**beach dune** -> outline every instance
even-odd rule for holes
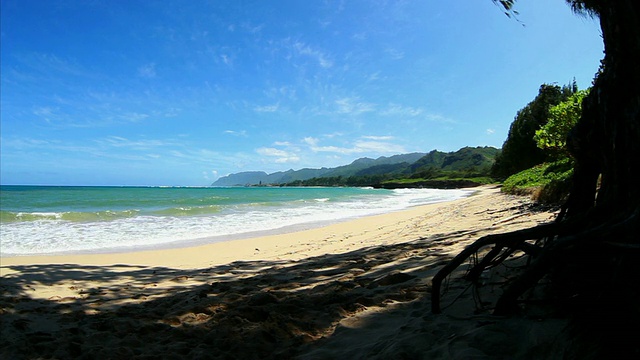
[[[396,359],[537,358],[556,352],[565,322],[553,319],[497,318],[477,310],[472,292],[461,292],[467,284],[453,279],[443,305],[449,304],[454,297],[461,297],[438,316],[430,313],[429,291],[431,278],[449,258],[482,235],[514,230],[552,221],[555,213],[534,207],[527,198],[502,195],[496,187],[484,186],[469,198],[412,208],[404,211],[358,219],[305,231],[186,248],[126,253],[0,258],[0,357],[4,359],[67,358],[124,359],[188,358],[193,359],[277,358],[326,359],[361,358]],[[490,300],[500,292],[488,292],[482,300]]]

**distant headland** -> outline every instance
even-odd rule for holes
[[[426,153],[408,153],[374,159],[368,158],[360,158],[347,165],[331,168],[324,167],[317,169],[308,168],[278,172],[269,174],[263,171],[251,171],[235,173],[222,177],[213,183],[212,186],[367,186],[390,189],[401,188],[452,188],[471,187],[493,182],[490,176],[491,168],[501,150],[493,147],[465,147],[453,152],[444,152],[436,150]]]

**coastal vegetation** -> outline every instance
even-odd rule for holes
[[[567,157],[571,156],[567,147],[567,139],[571,130],[577,123],[580,117],[582,110],[582,103],[584,99],[588,94],[591,88],[585,90],[575,91],[569,98],[550,108],[547,122],[535,132],[534,140],[536,141],[538,148],[551,151],[550,156]]]
[[[554,162],[547,162],[519,172],[511,176],[505,180],[502,187],[502,191],[509,194],[526,195],[530,195],[536,201],[547,204],[558,204],[565,200],[569,192],[573,173],[573,168],[574,164],[571,158],[564,158]]]
[[[574,161],[567,145],[567,139],[571,131],[577,123],[581,115],[583,99],[589,94],[590,88],[583,90],[578,90],[575,81],[570,89],[566,86],[562,88],[563,93],[572,93],[566,99],[555,105],[549,106],[546,118],[534,132],[533,140],[538,149],[542,150],[543,157],[545,161],[527,169],[512,174],[503,181],[502,191],[511,194],[530,195],[537,201],[543,203],[553,203],[558,204],[565,201],[570,191],[573,173]],[[493,169],[493,173],[509,173],[508,169],[500,168],[501,162],[496,162]],[[512,131],[517,133],[518,120],[518,116],[512,125]],[[517,141],[512,139],[510,131],[509,137],[505,143]],[[519,155],[524,157],[524,153]]]
[[[534,99],[517,113],[509,131],[508,136],[502,147],[502,152],[497,158],[491,172],[496,179],[504,179],[520,171],[528,169],[551,159],[550,153],[539,147],[534,139],[535,133],[548,123],[550,116],[550,109],[571,97],[578,90],[575,81],[573,84],[561,87],[553,84],[544,84],[540,86],[538,94]]]
[[[509,194],[530,195],[538,202],[560,204],[568,195],[572,179],[574,162],[567,148],[567,138],[571,129],[575,126],[580,115],[582,100],[590,90],[579,90],[575,81],[570,85],[560,86],[545,84],[541,85],[537,97],[517,113],[501,152],[491,170],[492,177],[503,181],[502,191]]]

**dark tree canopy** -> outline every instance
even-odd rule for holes
[[[499,178],[504,178],[521,171],[542,163],[548,159],[548,153],[539,148],[534,140],[535,132],[545,125],[548,120],[550,107],[554,106],[567,99],[578,90],[576,85],[560,87],[556,85],[542,84],[537,97],[518,112],[510,128],[507,138],[502,147],[502,152],[497,158],[492,170],[492,176]]]
[[[549,300],[559,308],[562,314],[572,319],[574,341],[568,358],[601,358],[613,356],[620,358],[638,358],[640,354],[640,332],[638,325],[640,318],[640,188],[636,173],[640,167],[640,0],[569,0],[569,4],[573,9],[599,18],[605,50],[602,69],[589,94],[583,101],[581,118],[569,135],[567,146],[575,160],[573,183],[569,197],[555,222],[511,233],[492,235],[479,239],[453,259],[433,278],[432,303],[434,312],[440,312],[440,290],[443,280],[464,262],[478,254],[482,257],[470,267],[466,278],[477,283],[482,272],[507,258],[516,251],[524,252],[530,259],[529,265],[507,286],[494,308],[494,313],[506,315],[526,310],[518,300],[544,278],[553,292]],[[493,0],[509,13],[513,13],[514,0]]]

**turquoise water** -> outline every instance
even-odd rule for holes
[[[124,187],[0,186],[0,247],[3,256],[73,252],[128,251],[135,249],[174,246],[227,240],[253,234],[292,227],[309,228],[321,223],[336,222],[352,218],[400,210],[412,206],[460,198],[471,194],[465,190],[441,190],[425,189],[389,190],[365,188],[282,188],[260,187],[234,188]]]
[[[362,188],[273,188],[264,187],[246,188],[224,188],[124,187],[49,187],[27,186],[1,186],[1,218],[2,222],[30,221],[40,219],[78,221],[112,220],[116,218],[147,215],[154,216],[188,216],[214,214],[226,210],[236,210],[244,207],[285,206],[289,203],[322,199],[329,201],[338,201],[365,195],[379,195],[382,191]]]

